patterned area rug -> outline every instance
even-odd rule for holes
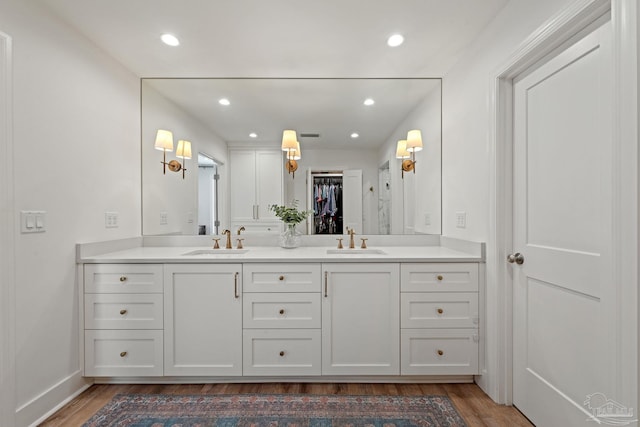
[[[193,395],[187,396],[176,395],[118,394],[83,426],[86,427],[203,427],[207,426],[234,427],[285,426],[294,427],[332,427],[343,426],[408,427],[412,426],[449,427],[462,427],[467,426],[446,396],[365,396],[290,394]]]

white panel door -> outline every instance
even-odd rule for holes
[[[256,169],[257,173],[256,190],[256,201],[259,220],[278,220],[274,213],[269,210],[269,206],[275,204],[279,205],[283,204],[283,174],[284,166],[282,150],[256,151]],[[300,209],[304,202],[300,200]],[[292,202],[288,199],[287,204]]]
[[[400,320],[399,305],[399,265],[388,263],[379,264],[363,263],[344,263],[340,264],[323,264],[322,333],[322,375],[399,375]]]
[[[535,424],[541,426],[585,426],[600,403],[592,395],[616,400],[612,382],[617,359],[614,335],[613,289],[611,269],[612,174],[610,25],[608,22],[514,83],[514,250],[523,256],[524,262],[520,265],[511,258],[514,290],[513,381],[513,403]]]
[[[362,219],[363,215],[362,170],[343,170],[343,217],[344,231],[346,234],[346,227],[353,229],[358,233],[363,233],[363,224]]]
[[[230,209],[231,221],[248,223],[256,219],[256,192],[255,185],[257,174],[255,164],[255,152],[250,150],[229,150],[229,161],[230,205]]]
[[[203,376],[242,375],[242,304],[241,300],[242,264],[167,264],[165,268],[164,295],[165,317],[164,333],[165,375],[188,375]]]

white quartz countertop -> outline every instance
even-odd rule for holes
[[[482,257],[475,254],[463,252],[443,246],[392,246],[350,249],[346,248],[338,251],[335,247],[327,247],[317,246],[288,249],[270,246],[256,247],[245,247],[243,251],[223,249],[214,250],[210,247],[187,247],[183,246],[171,247],[140,246],[133,248],[96,255],[79,257],[78,262],[87,263],[228,263],[287,262],[369,262],[377,263],[384,262],[479,262],[483,261]],[[207,253],[186,255],[195,251],[207,251]]]

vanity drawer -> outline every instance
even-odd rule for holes
[[[320,263],[314,264],[243,264],[243,291],[246,293],[257,292],[320,292],[321,288],[320,271]]]
[[[243,375],[270,376],[311,375],[321,375],[321,334],[319,329],[289,330],[244,329],[243,334]]]
[[[321,314],[320,294],[316,293],[245,293],[243,299],[243,328],[275,328],[321,328]]]
[[[163,294],[85,294],[84,301],[85,329],[163,329]]]
[[[85,376],[163,376],[163,343],[161,330],[85,330]]]
[[[478,294],[461,292],[447,293],[426,293],[401,293],[401,328],[478,328]]]
[[[84,264],[84,284],[86,293],[163,293],[163,288],[162,283],[163,269],[162,265],[152,264]]]
[[[402,329],[401,334],[401,375],[473,375],[478,374],[478,361],[479,351],[477,329],[454,329],[450,330],[440,329]]]
[[[403,263],[401,266],[401,292],[439,292],[443,291],[452,292],[478,292],[478,274],[479,269],[478,264],[474,263]]]

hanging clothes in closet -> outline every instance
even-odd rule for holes
[[[322,175],[313,177],[313,199],[314,221],[314,234],[343,234],[342,217],[342,176],[323,177]]]

